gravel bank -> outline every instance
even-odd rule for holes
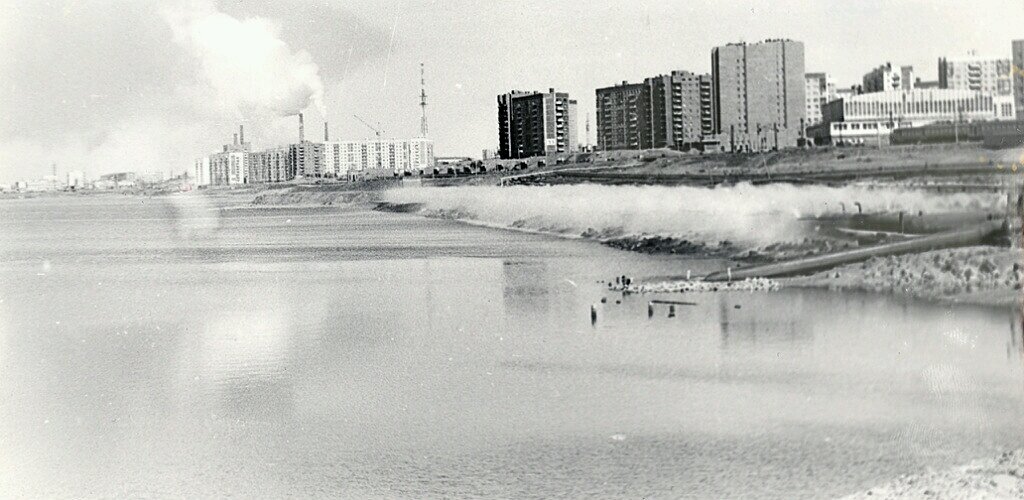
[[[1000,305],[1013,303],[1021,298],[1021,290],[1024,283],[1024,260],[1020,251],[1007,248],[989,247],[969,247],[871,259],[862,263],[844,266],[810,276],[781,280],[784,286],[821,287],[836,290],[853,290],[881,292],[932,300]]]
[[[883,485],[845,497],[846,500],[931,498],[936,499],[1017,499],[1024,498],[1024,449],[1005,453],[995,459],[979,460],[967,465],[941,471],[931,471],[922,474],[903,476]]]

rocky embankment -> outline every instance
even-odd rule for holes
[[[845,497],[844,500],[919,499],[923,498],[936,499],[1017,499],[1024,498],[1024,449],[1005,453],[995,459],[979,460],[965,466],[957,467],[942,471],[933,471],[921,474],[904,476],[883,485]]]
[[[784,279],[784,285],[795,286],[821,287],[838,290],[854,290],[890,293],[924,299],[960,302],[994,304],[1011,304],[1020,299],[1024,277],[1024,261],[1020,250],[996,247],[970,247],[964,248],[939,250],[921,253],[870,259],[861,263],[843,266],[807,277]]]

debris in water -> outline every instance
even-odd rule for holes
[[[615,290],[619,290],[625,293],[667,293],[690,292],[694,293],[705,292],[730,291],[777,291],[780,287],[779,282],[766,278],[748,278],[741,281],[734,281],[725,283],[717,282],[708,282],[700,280],[687,280],[681,281],[640,284],[614,287]]]

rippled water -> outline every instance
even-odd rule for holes
[[[231,209],[204,197],[142,198],[0,200],[0,491],[9,496],[474,497],[818,497],[843,494],[925,467],[950,465],[1024,445],[1018,421],[1024,409],[1021,325],[1009,309],[939,306],[879,296],[800,291],[659,297],[696,301],[671,319],[661,307],[648,319],[646,297],[607,294],[598,280],[625,273],[639,277],[706,271],[717,264],[629,254],[590,244],[395,214],[337,209]],[[591,325],[590,306],[599,303],[599,321]]]

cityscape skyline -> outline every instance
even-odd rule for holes
[[[680,70],[709,74],[713,46],[783,37],[805,43],[805,72],[827,72],[841,88],[857,84],[865,73],[881,64],[910,65],[922,80],[936,80],[938,59],[976,53],[1010,58],[1011,40],[1024,37],[1014,26],[1024,21],[1024,10],[1017,2],[991,1],[979,6],[933,5],[922,2],[804,5],[798,2],[688,5],[681,8],[668,2],[543,4],[529,1],[513,14],[461,1],[451,6],[466,15],[444,16],[446,9],[404,2],[352,6],[300,2],[235,4],[198,2],[204,20],[217,20],[229,29],[234,21],[245,34],[260,26],[249,21],[254,15],[272,21],[269,31],[298,65],[291,74],[304,75],[305,62],[316,66],[315,80],[291,82],[312,95],[320,92],[326,118],[313,100],[298,100],[311,123],[330,121],[336,139],[363,139],[374,134],[351,115],[355,113],[380,123],[391,137],[412,137],[420,127],[420,62],[425,64],[431,137],[439,156],[475,156],[498,145],[493,96],[511,90],[559,89],[579,103],[577,126],[581,144],[595,144],[596,130],[584,137],[583,123],[594,120],[594,89]],[[259,114],[249,102],[232,103],[210,86],[218,72],[197,73],[203,53],[182,42],[167,11],[182,4],[131,5],[115,20],[108,13],[120,5],[102,2],[53,8],[4,2],[0,46],[10,56],[0,67],[0,107],[6,110],[0,130],[0,183],[50,173],[53,162],[63,171],[84,170],[93,175],[122,170],[186,171],[195,157],[214,151],[240,122],[261,148],[294,142],[294,117]],[[129,47],[121,47],[116,29],[127,22],[148,34]],[[543,26],[531,26],[530,13],[547,12],[556,20]],[[59,28],[64,35],[57,41],[41,41],[39,36]],[[837,30],[826,19],[843,19],[854,30]],[[919,41],[909,42],[906,31],[912,20]],[[29,48],[39,52],[49,66],[33,62]],[[121,61],[108,60],[125,51],[137,52]],[[131,157],[138,167],[124,164]]]

